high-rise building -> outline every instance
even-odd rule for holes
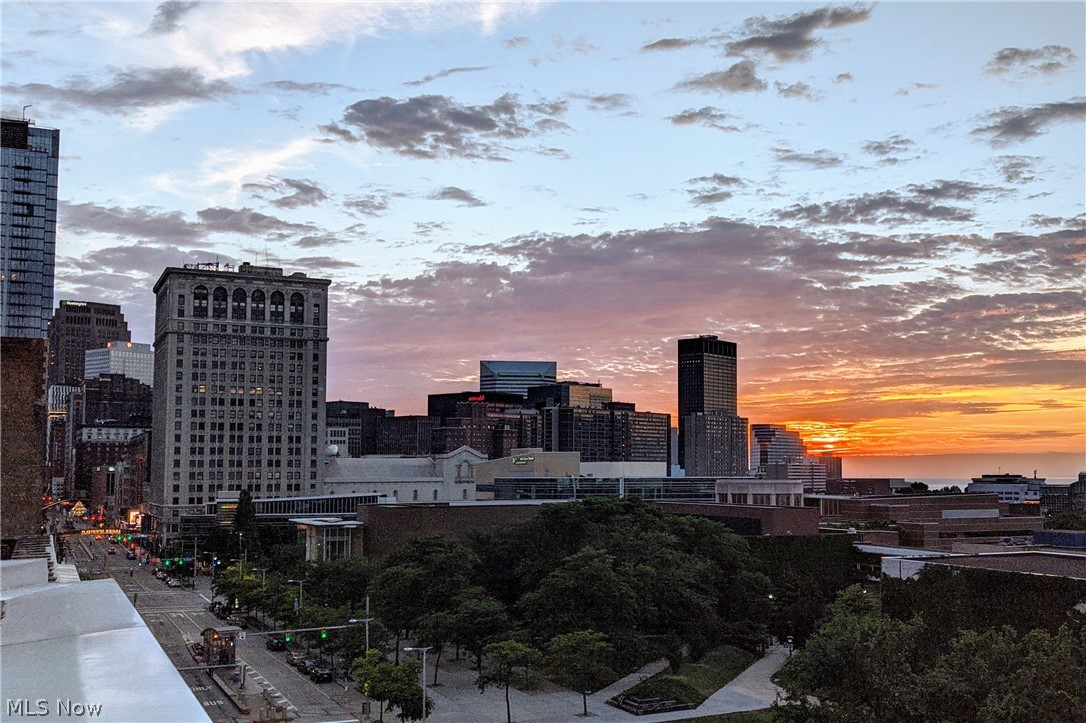
[[[366,402],[340,400],[326,402],[326,417],[328,426],[346,430],[347,443],[339,452],[342,456],[355,458],[378,453],[378,429],[380,421],[386,417],[394,415],[394,410],[372,407]]]
[[[84,301],[61,300],[48,326],[50,356],[49,361],[49,384],[80,385],[85,378],[85,355],[87,351],[104,348],[110,342],[118,340],[126,343],[131,338],[127,323],[118,305]]]
[[[591,408],[601,408],[606,404],[612,402],[613,393],[611,388],[605,388],[599,383],[593,383],[573,381],[564,381],[555,383],[528,388],[527,398],[530,405],[540,408],[551,406],[557,406]]]
[[[802,460],[806,457],[806,447],[798,433],[790,430],[785,425],[767,424],[753,424],[750,428],[750,466],[757,474],[764,474],[770,465],[781,464]]]
[[[501,392],[515,394],[526,397],[528,388],[557,382],[557,363],[553,361],[480,361],[480,382],[479,391],[484,392]]]
[[[0,386],[0,416],[4,430],[0,437],[0,468],[4,472],[0,489],[0,533],[6,543],[24,535],[39,535],[44,517],[40,497],[50,492],[50,475],[45,464],[47,403],[47,327],[53,303],[57,186],[59,159],[59,130],[35,127],[30,121],[4,118],[0,120],[0,357],[3,361],[3,382]]]
[[[105,374],[121,374],[131,379],[135,379],[149,387],[153,387],[154,353],[151,345],[122,340],[107,342],[104,348],[85,351],[84,378],[90,380]]]
[[[695,413],[687,416],[685,430],[685,474],[690,477],[711,476],[745,476],[748,472],[748,422],[746,418],[719,413]]]
[[[47,338],[47,326],[52,315],[59,155],[59,130],[40,128],[25,120],[2,118],[0,122],[0,190],[2,222],[0,264],[0,337]]]
[[[153,288],[156,295],[154,418],[149,512],[166,535],[178,533],[185,516],[202,514],[205,505],[220,496],[235,498],[245,488],[256,498],[313,495],[320,485],[320,456],[325,450],[328,280],[310,278],[300,271],[285,276],[282,269],[242,264],[236,269],[214,263],[166,268]]]
[[[667,464],[670,454],[670,415],[651,412],[638,412],[632,403],[610,402],[600,408],[566,407],[549,407],[542,410],[542,449],[549,452],[580,451],[582,462],[657,462]]]
[[[685,467],[685,426],[687,416],[693,414],[718,414],[737,417],[737,343],[724,341],[713,335],[703,335],[696,338],[678,339],[678,395],[679,465]]]

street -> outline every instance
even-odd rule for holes
[[[87,536],[67,538],[69,561],[77,565],[82,573],[105,573],[114,579],[125,593],[213,721],[217,723],[239,723],[253,720],[250,714],[242,713],[234,701],[190,653],[190,644],[201,640],[203,629],[226,625],[207,610],[211,598],[210,577],[198,576],[196,588],[171,588],[154,576],[151,566],[126,559],[124,546]],[[315,684],[286,663],[284,653],[266,650],[264,635],[248,635],[237,643],[237,660],[246,667],[243,693],[249,701],[267,701],[281,705],[291,719],[312,722],[360,720],[354,712],[362,710],[363,697],[350,686],[345,692],[343,682]],[[229,686],[235,685],[231,670],[224,670],[219,677]]]

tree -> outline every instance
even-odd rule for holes
[[[882,615],[877,595],[854,585],[844,591],[830,607],[827,621],[788,662],[778,674],[778,679],[788,692],[786,703],[778,709],[787,720],[831,720],[845,722],[914,720],[917,716],[918,669],[922,667],[917,652],[922,621],[902,622]]]
[[[442,653],[445,646],[448,642],[452,641],[456,631],[456,618],[454,613],[439,611],[427,615],[419,620],[416,631],[417,645],[431,648],[434,655],[434,671],[432,685],[438,685],[438,672]]]
[[[365,655],[355,659],[352,665],[351,674],[356,683],[356,690],[371,699],[379,702],[380,706],[379,719],[383,721],[384,704],[393,694],[392,690],[395,684],[396,672],[396,666],[385,658],[379,650],[370,650]]]
[[[238,542],[239,558],[248,559],[247,553],[249,549],[255,549],[259,554],[259,546],[257,538],[257,520],[255,507],[250,491],[244,488],[240,493],[233,522],[233,532],[238,535]]]
[[[538,588],[522,597],[519,606],[536,639],[546,640],[559,634],[587,628],[608,632],[634,628],[638,607],[638,599],[627,578],[616,570],[614,557],[599,548],[589,547],[568,557],[540,583]]]
[[[461,645],[476,658],[476,667],[481,668],[483,652],[485,646],[506,636],[511,628],[511,622],[505,606],[499,601],[488,594],[482,587],[472,587],[462,592],[454,601],[451,624],[452,641],[457,645],[457,653]]]
[[[557,683],[582,694],[583,714],[588,716],[587,701],[588,694],[603,687],[615,679],[615,673],[606,662],[614,650],[603,633],[592,630],[581,630],[556,636],[548,642],[545,665],[551,678]]]
[[[507,717],[507,723],[512,723],[509,695],[509,689],[516,682],[525,678],[530,667],[537,664],[541,658],[540,652],[532,646],[512,640],[507,640],[501,642],[488,644],[484,650],[485,662],[478,675],[477,684],[482,693],[487,687],[498,686],[504,688]]]
[[[400,712],[397,717],[403,720],[418,720],[423,718],[423,691],[421,677],[423,673],[421,661],[413,660],[407,660],[394,667],[391,683],[387,691],[388,695],[387,700],[390,708],[398,708]],[[433,708],[434,702],[428,695],[425,702],[427,715]]]

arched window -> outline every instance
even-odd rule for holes
[[[217,319],[226,319],[228,306],[228,294],[225,288],[221,287],[216,287],[213,292],[212,318]]]
[[[193,318],[207,318],[208,312],[208,289],[202,285],[195,287],[193,294]]]
[[[413,491],[413,501],[418,501],[418,497],[419,497],[417,488]]]
[[[433,492],[433,500],[436,501],[438,500],[438,492],[439,491],[435,490]]]
[[[291,324],[304,324],[304,296],[299,292],[295,292],[290,297],[289,319]]]
[[[252,292],[251,299],[252,304],[251,313],[251,321],[265,321],[265,293],[261,290],[257,289]]]
[[[247,293],[242,289],[238,288],[233,291],[232,296],[232,319],[242,321],[246,320],[247,301]]]
[[[282,323],[284,320],[284,293],[277,291],[271,293],[270,302],[270,321],[273,323]]]
[[[184,294],[177,294],[177,304],[176,315],[181,318],[185,317],[186,313],[186,300]]]

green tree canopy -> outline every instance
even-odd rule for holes
[[[550,678],[560,685],[569,688],[582,694],[583,715],[588,716],[587,695],[603,687],[615,679],[615,673],[609,663],[615,649],[607,641],[606,635],[595,630],[581,630],[554,636],[547,645],[545,664]]]
[[[516,681],[525,679],[530,668],[538,664],[542,658],[539,650],[529,645],[513,640],[488,644],[484,650],[484,663],[476,680],[480,691],[485,691],[489,686],[504,687],[507,718],[507,723],[512,723],[509,695],[509,689]]]

